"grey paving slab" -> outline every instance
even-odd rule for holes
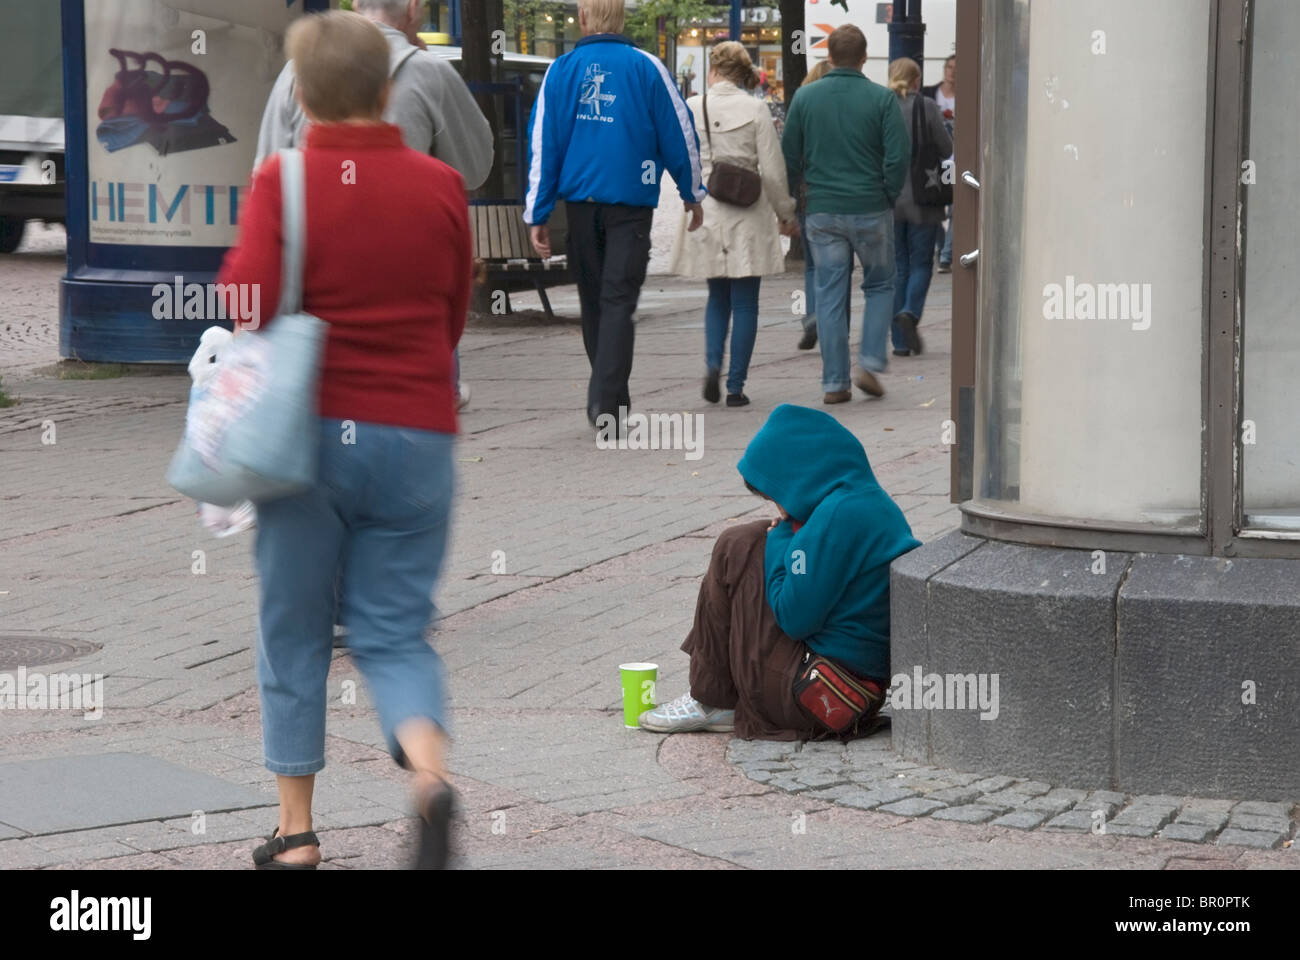
[[[1271,817],[1282,819],[1288,818],[1295,807],[1295,803],[1256,801],[1242,801],[1232,807],[1233,814]]]
[[[1031,830],[1039,826],[1048,818],[1049,814],[1045,812],[1022,808],[1005,814],[992,821],[992,825],[1022,830]]]
[[[1242,814],[1234,810],[1229,820],[1229,826],[1246,831],[1259,831],[1289,835],[1291,828],[1291,824],[1288,818],[1275,816]]]
[[[1150,824],[1127,822],[1128,823],[1112,822],[1106,824],[1106,835],[1142,837],[1151,837],[1157,833],[1158,828]]]
[[[1075,801],[1068,797],[1060,796],[1054,797],[1049,794],[1028,799],[1022,806],[1024,810],[1040,812],[1053,816],[1068,810],[1074,806]]]
[[[821,770],[797,773],[795,779],[799,782],[813,789],[817,789],[842,785],[850,783],[847,776],[838,773]]]
[[[1080,808],[1076,808],[1053,817],[1044,824],[1044,830],[1057,830],[1075,832],[1090,832],[1095,821],[1091,811]]]
[[[869,810],[885,804],[904,800],[915,796],[915,791],[898,788],[882,787],[878,789],[864,790],[856,794],[849,794],[839,799],[839,803],[856,809]]]
[[[968,804],[983,796],[982,792],[972,787],[952,787],[950,788],[942,789],[926,794],[929,798],[956,806]]]
[[[0,782],[5,783],[0,795],[0,821],[35,835],[188,815],[197,810],[216,811],[264,806],[274,802],[267,794],[147,756],[122,753],[112,753],[0,764]]]
[[[1217,828],[1206,825],[1199,825],[1180,821],[1166,825],[1160,832],[1161,839],[1174,840],[1195,843],[1203,843],[1214,837]]]
[[[935,810],[931,815],[932,819],[939,820],[946,820],[964,823],[984,823],[994,818],[999,813],[997,808],[975,804],[966,804],[961,806],[949,807]]]
[[[1148,802],[1139,802],[1139,798],[1134,798],[1133,803],[1118,813],[1111,822],[1111,827],[1121,827],[1127,829],[1149,829],[1151,833],[1141,833],[1136,835],[1148,836],[1173,820],[1179,808],[1176,804]],[[1112,832],[1109,826],[1107,832]]]
[[[1285,839],[1284,834],[1280,833],[1243,830],[1230,827],[1220,833],[1216,843],[1221,846],[1237,845],[1259,849],[1274,849],[1281,846]]]
[[[922,797],[913,797],[879,807],[882,811],[905,817],[918,817],[925,816],[937,810],[943,809],[945,805],[941,802]]]

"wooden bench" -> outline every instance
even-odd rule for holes
[[[471,228],[474,238],[476,260],[481,262],[486,272],[490,289],[496,289],[499,282],[529,284],[537,290],[548,318],[555,317],[545,287],[571,283],[566,256],[557,256],[546,262],[539,258],[532,247],[528,227],[523,220],[524,206],[518,203],[474,200],[470,204]],[[512,312],[509,303],[509,290],[506,286],[507,312]]]

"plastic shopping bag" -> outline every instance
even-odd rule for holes
[[[256,503],[301,492],[315,483],[317,466],[316,393],[320,359],[325,337],[325,323],[307,314],[277,317],[267,332],[242,334],[231,342],[209,378],[193,385],[184,436],[168,470],[167,479],[175,489],[203,503],[232,508],[245,500]]]
[[[202,346],[192,363],[202,366],[206,356],[213,371],[193,384],[184,435],[166,476],[173,488],[203,503],[232,508],[246,500],[256,503],[298,493],[312,486],[316,479],[318,447],[316,397],[327,324],[302,311],[303,267],[305,252],[305,179],[302,154],[295,150],[281,151],[282,219],[282,291],[275,318],[266,332],[247,332],[229,341],[213,333],[207,354]]]
[[[221,327],[211,327],[202,334],[199,346],[189,364],[188,369],[192,379],[191,402],[208,389],[219,364],[229,349],[233,339],[231,332]],[[232,536],[251,528],[255,522],[255,510],[250,501],[243,501],[233,508],[201,503],[196,504],[199,517],[204,528],[218,538]]]

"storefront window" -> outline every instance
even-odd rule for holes
[[[1300,6],[1290,0],[1257,0],[1251,5],[1253,36],[1250,83],[1249,140],[1243,171],[1245,272],[1242,302],[1242,484],[1245,526],[1300,532],[1300,432],[1296,428],[1297,377],[1300,370],[1300,326],[1295,317],[1295,254],[1300,208],[1300,113],[1295,107],[1293,92],[1300,78],[1295,54],[1300,45]]]
[[[533,17],[533,21],[520,38],[519,52],[541,56],[554,59],[573,49],[574,44],[581,39],[581,32],[578,24],[575,6],[564,12],[558,8],[548,13],[538,13]]]
[[[974,500],[1017,515],[1185,530],[1201,528],[1202,372],[1205,172],[1202,164],[1187,159],[1205,156],[1207,41],[1211,0],[1097,0],[1084,4],[1029,0],[985,0],[981,179],[980,310]]]

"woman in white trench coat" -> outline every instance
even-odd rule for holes
[[[748,93],[757,83],[757,74],[742,44],[729,41],[712,48],[707,90],[709,131],[705,127],[704,97],[696,95],[687,101],[695,120],[706,183],[715,158],[759,172],[763,185],[762,197],[747,209],[706,197],[704,204],[704,223],[699,229],[688,233],[685,218],[679,227],[671,269],[677,275],[707,279],[709,292],[706,314],[706,376],[703,395],[711,404],[720,401],[719,381],[728,326],[732,325],[731,356],[726,386],[728,406],[744,406],[750,402],[743,392],[757,330],[759,288],[762,276],[783,273],[786,267],[779,234],[793,235],[797,231],[794,201],[789,193],[786,169],[774,122],[765,103]]]

